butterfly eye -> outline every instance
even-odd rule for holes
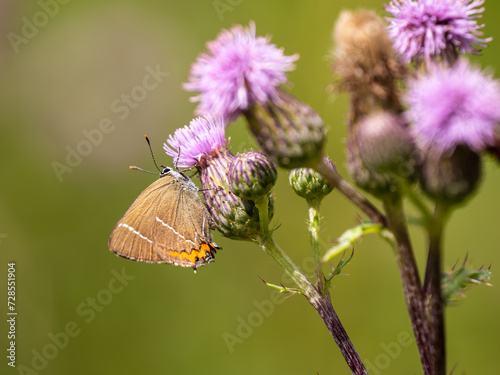
[[[172,171],[172,168],[168,167],[166,167],[162,169],[160,173],[161,178],[162,177],[166,175]]]

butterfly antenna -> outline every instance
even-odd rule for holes
[[[178,164],[180,156],[181,151],[181,147],[179,145],[178,155],[175,162],[175,168],[178,172]]]
[[[150,142],[150,141],[147,135],[145,135],[145,138],[148,144],[151,155],[154,163],[157,169],[161,172],[161,170],[158,166],[155,159]],[[130,168],[133,169],[140,169],[138,168]]]
[[[147,173],[151,174],[155,174],[156,175],[157,173],[145,170],[136,166],[129,166],[129,169],[133,170],[137,170]]]

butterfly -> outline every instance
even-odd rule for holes
[[[192,267],[196,273],[196,268],[214,260],[216,251],[222,249],[212,241],[210,230],[216,227],[210,214],[198,195],[199,190],[187,175],[170,167],[165,167],[160,170],[158,179],[141,192],[113,229],[108,244],[110,250],[122,257],[136,261],[155,263],[165,263],[183,267]],[[135,167],[129,167],[133,169],[142,169]]]

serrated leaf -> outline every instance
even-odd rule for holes
[[[475,284],[482,284],[490,286],[492,285],[488,283],[491,273],[489,268],[485,269],[473,270],[463,265],[455,270],[455,268],[448,272],[443,272],[442,277],[442,297],[445,305],[452,301],[456,295],[457,296],[464,297],[464,291],[466,287]]]

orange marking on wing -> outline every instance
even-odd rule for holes
[[[195,263],[197,258],[200,259],[205,259],[207,255],[208,252],[210,255],[211,251],[210,245],[206,244],[202,244],[200,247],[200,250],[193,250],[189,253],[184,251],[181,252],[169,250],[169,254],[174,257],[176,257],[182,259],[187,259],[190,263]]]

